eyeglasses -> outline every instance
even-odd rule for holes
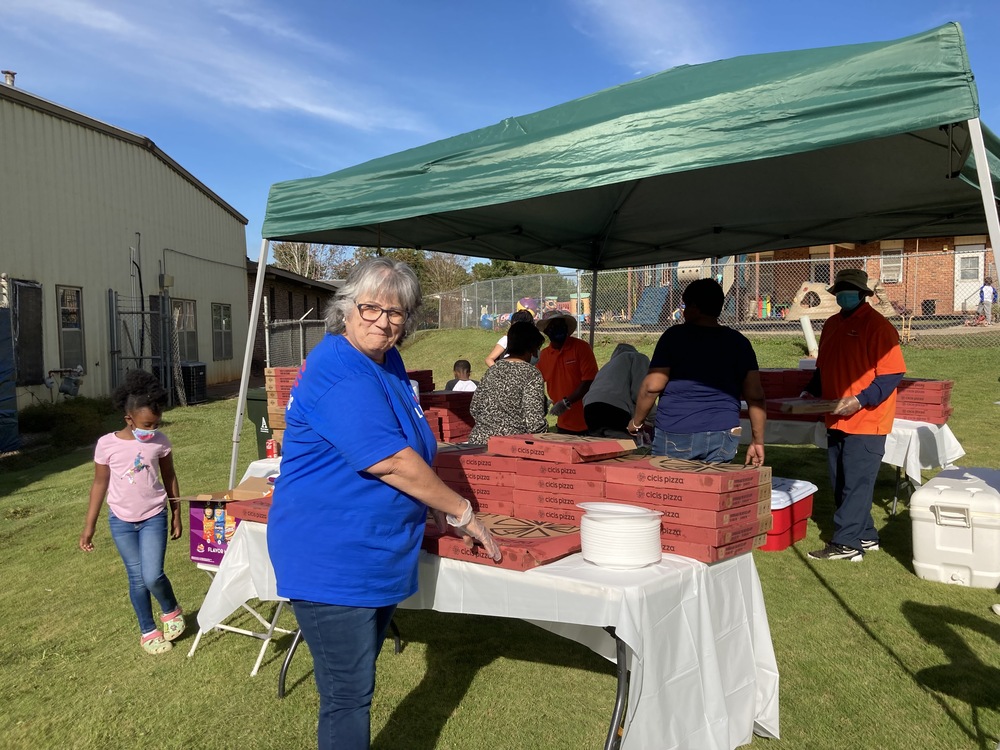
[[[397,325],[401,324],[409,318],[409,312],[395,308],[383,308],[379,305],[368,303],[356,304],[356,306],[362,319],[367,322],[375,323],[385,314],[390,324]]]

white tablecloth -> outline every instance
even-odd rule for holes
[[[420,554],[420,590],[400,607],[524,619],[583,644],[610,660],[615,660],[615,643],[602,628],[611,625],[629,650],[631,677],[623,747],[698,750],[730,749],[749,742],[753,733],[777,738],[779,734],[778,674],[759,580],[752,556],[746,555],[710,566],[668,554],[659,565],[633,571],[613,571],[596,567],[575,555],[528,572],[518,572]],[[229,616],[247,599],[278,600],[266,544],[266,526],[244,521],[237,530],[198,615],[199,628],[206,631]]]
[[[895,419],[891,433],[886,436],[885,452],[882,463],[903,469],[907,477],[916,485],[922,484],[921,469],[947,468],[966,453],[948,426],[908,420]],[[814,422],[768,419],[765,428],[765,444],[784,445],[812,444],[822,448],[827,448],[826,429],[823,421]],[[749,443],[751,434],[749,420],[743,418],[741,440],[744,444]]]

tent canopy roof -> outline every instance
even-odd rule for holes
[[[959,25],[954,23],[900,40],[749,56],[672,69],[531,114],[319,177],[276,183],[270,190],[262,236],[269,239],[332,244],[415,248],[588,269],[611,268],[841,242],[986,233],[986,222],[965,121],[979,116],[978,98]],[[994,183],[1000,186],[1000,140],[984,129]]]

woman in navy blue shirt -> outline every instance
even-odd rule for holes
[[[289,599],[312,655],[320,703],[318,747],[351,750],[370,746],[370,706],[375,684],[375,662],[395,607],[417,590],[417,559],[429,507],[437,518],[481,543],[496,561],[501,555],[489,532],[476,517],[469,502],[443,484],[430,467],[437,443],[425,420],[396,346],[412,328],[421,297],[417,277],[406,264],[378,257],[361,264],[354,269],[326,313],[328,333],[306,359],[288,402],[281,471],[268,520],[268,546],[280,595]]]

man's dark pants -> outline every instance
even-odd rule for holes
[[[861,541],[878,541],[878,536],[871,513],[875,483],[885,448],[886,435],[860,435],[848,434],[838,430],[828,430],[828,458],[831,483],[833,487],[836,509],[834,516],[834,533],[831,541],[836,544],[861,550]]]

